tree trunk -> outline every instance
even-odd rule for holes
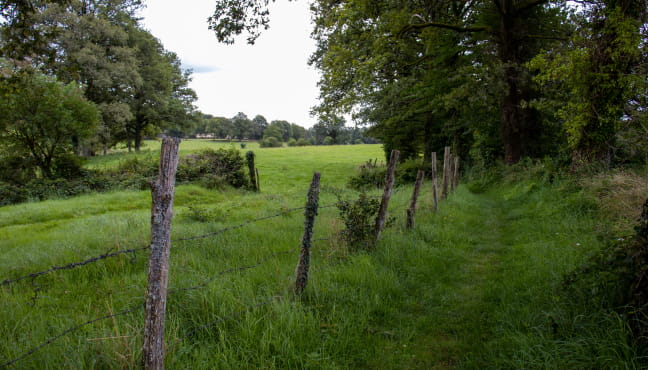
[[[142,139],[142,130],[138,127],[135,132],[135,136],[134,141],[135,151],[138,152],[140,151]]]

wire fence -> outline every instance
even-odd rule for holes
[[[151,249],[150,244],[149,246],[113,251],[108,251],[100,255],[62,265],[58,265],[39,271],[12,278],[8,278],[0,282],[0,287],[8,287],[20,282],[31,280],[34,291],[33,304],[39,297],[40,287],[34,283],[34,280],[42,276],[61,271],[67,271],[83,267],[102,261],[124,255],[131,254]],[[142,302],[115,313],[111,313],[75,324],[50,337],[44,341],[30,348],[21,354],[0,364],[0,367],[11,367],[64,337],[83,328],[102,321],[128,315],[141,310],[146,305]],[[207,288],[212,283],[225,275],[252,270],[260,267],[271,261],[283,256],[293,255],[299,252],[301,248],[291,248],[291,249],[275,252],[268,255],[255,262],[245,265],[229,268],[210,275],[194,286],[172,288],[168,290],[168,294],[175,294]],[[204,234],[173,239],[170,243],[181,243],[210,238],[264,221],[284,216],[299,211],[306,211],[309,206],[278,210],[271,214],[249,220]],[[224,321],[233,319],[253,310],[270,304],[279,299],[287,296],[286,292],[281,295],[273,295],[261,301],[226,315],[218,317],[214,320],[188,330],[183,336],[175,339],[169,350],[173,349],[180,343],[200,330],[208,328]],[[327,268],[331,268],[347,262],[349,259],[343,259],[324,267],[320,266],[314,271],[322,271]],[[325,209],[337,207],[344,202],[337,194],[339,200],[334,203],[320,206],[316,209]],[[311,240],[317,242],[331,241],[330,237]],[[400,192],[403,188],[398,188],[393,191],[394,195]]]

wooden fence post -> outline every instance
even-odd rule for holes
[[[455,161],[455,156],[454,156],[451,151],[450,159],[449,176],[448,175],[449,181],[449,186],[450,188],[449,193],[453,193],[455,189],[454,175]]]
[[[432,184],[434,207],[434,212],[438,211],[438,186],[437,163],[437,154],[436,152],[432,152],[432,174],[431,172],[432,180]]]
[[[392,150],[389,163],[387,169],[384,192],[382,198],[378,214],[376,219],[375,230],[375,241],[377,242],[383,229],[385,224],[389,200],[390,200],[391,194],[395,179],[395,171],[398,159],[400,152],[397,150]]]
[[[416,210],[416,206],[420,190],[420,188],[424,178],[424,170],[418,170],[417,174],[417,178],[415,184],[411,200],[409,208],[407,210],[407,216],[406,226],[409,230],[414,227],[414,218]]]
[[[143,365],[145,369],[164,369],[164,348],[165,314],[168,280],[170,248],[171,224],[173,213],[174,185],[178,161],[178,150],[180,139],[176,138],[164,138],[162,143],[158,179],[151,184],[152,190],[151,225],[151,240],[145,310],[145,317],[143,341]]]
[[[313,176],[307,198],[307,202],[305,212],[304,233],[302,239],[302,248],[300,253],[299,260],[296,270],[296,275],[295,294],[300,296],[306,287],[308,280],[308,274],[310,263],[310,251],[312,244],[313,229],[316,216],[318,212],[318,208],[320,184],[320,173],[315,172]]]
[[[448,189],[450,160],[450,147],[446,146],[444,150],[444,160],[443,171],[442,188],[441,199],[446,199],[448,194]]]
[[[255,155],[253,151],[248,151],[246,154],[246,160],[248,167],[249,173],[250,183],[254,191],[258,191],[255,168]]]
[[[454,160],[454,164],[453,169],[454,170],[453,179],[454,188],[456,189],[459,185],[459,172],[460,158],[459,156],[455,156]]]
[[[257,192],[259,192],[261,191],[260,186],[260,180],[258,168],[255,168],[256,180],[256,186]]]

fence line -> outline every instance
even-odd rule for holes
[[[18,277],[13,279],[9,279],[3,280],[0,284],[0,286],[7,286],[25,279],[34,278],[51,273],[52,272],[62,270],[70,270],[79,267],[83,266],[100,261],[106,259],[118,256],[124,254],[128,254],[133,253],[144,250],[149,249],[149,245],[145,247],[137,248],[113,252],[108,252],[104,254],[94,257],[88,259],[83,261],[70,263],[66,265],[58,266],[54,266],[47,270],[41,271]]]
[[[98,256],[89,258],[85,260],[77,262],[73,262],[65,265],[54,266],[46,270],[32,273],[11,279],[6,279],[0,282],[0,286],[5,286],[13,284],[23,280],[37,277],[61,270],[69,270],[80,267],[106,259],[118,256],[124,254],[130,254],[145,250],[150,249],[150,245],[145,247],[135,248],[119,251],[111,252],[107,252]],[[233,230],[239,229],[254,223],[282,216],[297,211],[306,209],[306,207],[295,207],[276,214],[265,216],[259,218],[246,221],[243,223],[223,228],[216,231],[201,235],[184,238],[171,239],[171,242],[181,242],[208,238],[214,236]],[[319,209],[336,207],[338,203],[329,205],[320,207]]]
[[[51,344],[62,337],[83,327],[94,323],[100,321],[125,315],[144,307],[144,302],[136,306],[114,314],[110,314],[81,323],[68,328],[59,334],[32,348],[20,356],[0,365],[0,367],[10,366],[20,361],[41,349]],[[231,273],[241,271],[250,270],[261,266],[268,261],[282,255],[287,255],[299,251],[299,248],[273,253],[254,264],[225,270],[221,271],[202,283],[193,287],[169,289],[168,294],[200,289],[205,287],[219,277]],[[218,322],[214,322],[206,325],[212,325]],[[221,321],[227,318],[226,316]]]
[[[85,326],[104,320],[126,315],[142,308],[144,304],[138,304],[137,306],[115,313],[108,314],[97,318],[86,321],[68,328],[13,359],[0,365],[2,367],[11,366],[28,357],[61,338]],[[60,270],[69,270],[120,255],[134,253],[152,248],[149,246],[129,249],[120,251],[110,252],[78,262],[60,266],[54,266],[46,270],[33,273],[12,279],[6,279],[0,283],[0,286],[7,286],[26,279],[33,279]],[[221,276],[231,273],[254,269],[279,256],[286,255],[300,251],[299,248],[273,253],[253,264],[228,269],[219,272],[197,285],[189,287],[169,289],[168,293],[176,293],[204,288]],[[296,211],[309,209],[307,206],[288,209],[278,213],[246,221],[240,224],[224,228],[216,231],[201,235],[170,240],[172,242],[181,242],[207,238],[229,231],[241,228],[254,223],[282,216]],[[170,348],[174,347],[182,340],[188,337],[201,328],[206,328],[239,316],[253,309],[269,304],[281,296],[272,296],[266,301],[249,306],[244,309],[192,329],[174,343]],[[458,157],[452,172],[450,172],[449,180],[458,182]],[[321,207],[318,209],[337,207],[341,201]],[[312,240],[314,242],[331,240],[326,238]],[[36,289],[34,299],[38,298],[38,293]],[[400,189],[397,188],[392,194],[396,194]],[[326,270],[316,268],[315,271]],[[347,262],[347,258],[340,263]],[[340,265],[337,263],[332,266]]]

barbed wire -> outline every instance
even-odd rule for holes
[[[73,262],[66,265],[54,266],[46,270],[32,273],[12,279],[6,279],[1,282],[0,286],[5,286],[27,279],[33,279],[40,276],[48,274],[55,271],[64,270],[69,270],[80,267],[106,259],[125,254],[135,253],[144,250],[149,249],[149,245],[145,247],[137,248],[112,252],[107,252],[101,255],[78,262]]]
[[[89,258],[85,260],[77,262],[73,262],[65,265],[54,266],[46,270],[32,273],[11,279],[6,279],[0,282],[0,286],[7,286],[26,279],[31,279],[57,271],[62,270],[69,270],[80,267],[106,259],[125,254],[135,253],[141,251],[149,249],[150,245],[145,247],[135,248],[126,250],[111,252],[107,252],[98,256]],[[201,235],[184,238],[171,239],[171,242],[178,242],[202,239],[221,234],[232,230],[239,229],[251,224],[273,218],[279,217],[300,210],[304,210],[306,207],[296,207],[271,215],[265,216],[255,219],[249,220],[240,224],[220,229],[216,231]]]
[[[38,345],[30,349],[21,355],[4,363],[0,364],[0,367],[6,367],[11,366],[35,353],[41,349],[51,344],[64,336],[81,328],[99,321],[121,316],[134,312],[144,307],[143,303],[136,306],[117,313],[105,315],[101,317],[89,320],[71,327],[52,337]]]

